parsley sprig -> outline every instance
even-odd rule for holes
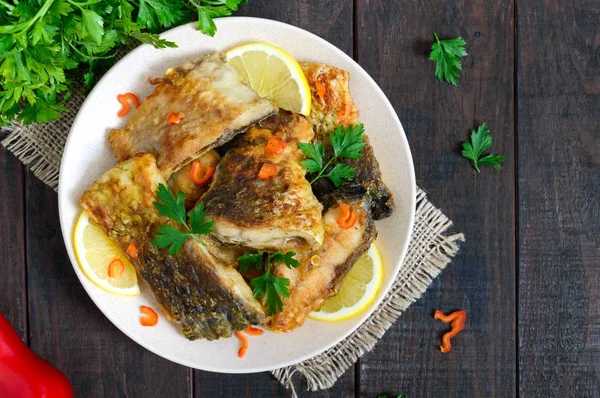
[[[275,253],[266,253],[246,254],[238,258],[239,266],[239,271],[243,273],[249,270],[260,270],[264,269],[265,273],[259,277],[253,278],[250,282],[253,289],[253,294],[256,299],[262,298],[263,305],[267,307],[267,314],[270,316],[283,309],[283,303],[281,297],[289,297],[289,280],[283,277],[279,277],[271,273],[271,267],[282,262],[289,268],[297,268],[302,264],[294,258],[295,252],[288,252],[284,254],[279,251]]]
[[[485,124],[480,125],[477,130],[472,130],[471,137],[471,142],[465,141],[463,143],[463,147],[462,156],[472,161],[477,172],[480,172],[479,165],[487,165],[497,169],[501,168],[500,162],[505,161],[505,156],[499,155],[489,154],[483,157],[482,156],[483,152],[492,146],[492,136],[488,128],[486,122]]]
[[[331,164],[336,160],[344,158],[357,159],[362,158],[361,150],[365,147],[364,124],[360,124],[347,127],[341,126],[335,129],[329,136],[333,151],[331,158],[324,164],[325,147],[320,143],[309,144],[305,143],[299,143],[298,146],[308,158],[301,162],[309,173],[318,173],[310,181],[311,184],[322,178],[327,178],[337,187],[341,186],[345,181],[354,178],[356,170],[344,163],[337,163],[334,167],[330,169]]]
[[[460,71],[462,68],[460,58],[466,56],[467,54],[465,47],[466,42],[460,37],[452,39],[440,40],[436,32],[433,34],[436,41],[432,46],[430,55],[430,59],[436,63],[435,75],[437,79],[441,81],[444,80],[447,82],[456,86],[460,75]]]
[[[184,204],[185,202],[184,194],[180,191],[175,198],[169,188],[163,184],[159,184],[156,194],[160,202],[154,202],[154,206],[158,209],[160,215],[168,218],[184,227],[185,231],[170,225],[163,225],[159,227],[157,236],[153,239],[152,243],[159,248],[168,248],[169,255],[173,255],[179,252],[188,238],[192,238],[203,244],[205,243],[198,236],[211,233],[214,221],[204,222],[206,214],[203,202],[201,202],[189,212],[189,224]]]
[[[114,60],[116,49],[123,45],[150,44],[157,48],[177,47],[175,43],[159,38],[158,32],[198,19],[198,29],[211,37],[216,33],[216,27],[213,18],[231,15],[245,0],[26,0],[18,1],[0,1],[0,125],[8,125],[18,119],[26,124],[46,122],[57,119],[67,110],[65,104],[71,96],[71,84],[79,81],[89,86],[93,85],[100,70],[109,67]]]

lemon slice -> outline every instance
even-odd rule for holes
[[[126,257],[106,235],[99,226],[91,222],[87,213],[84,210],[79,217],[76,224],[73,237],[73,244],[76,257],[83,272],[93,283],[102,289],[113,294],[131,296],[140,294],[140,290],[138,284],[135,270]],[[121,275],[109,276],[108,271],[109,264],[115,259],[119,259],[124,265],[124,269]]]
[[[252,43],[231,49],[226,54],[226,58],[229,64],[234,67],[246,82],[261,96],[270,99],[279,107],[299,114],[309,115],[311,106],[311,95],[310,88],[298,62],[286,51],[276,46],[264,43]]]
[[[360,313],[372,303],[381,285],[383,270],[381,258],[374,244],[359,258],[345,278],[337,295],[327,300],[319,311],[315,311],[309,314],[310,318],[321,321],[326,321],[331,322],[344,320],[352,317]]]

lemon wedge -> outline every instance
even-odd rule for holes
[[[84,273],[95,285],[108,292],[119,295],[132,296],[140,294],[140,291],[135,270],[127,258],[110,239],[106,235],[102,229],[91,221],[87,213],[83,210],[76,223],[73,238],[73,244],[76,257],[81,268]],[[109,266],[116,259],[120,260],[125,267],[117,271],[115,275],[111,277],[108,270]]]
[[[248,83],[260,96],[270,99],[279,107],[299,114],[309,115],[311,106],[311,93],[307,80],[298,63],[288,52],[274,45],[263,43],[252,43],[233,48],[226,53],[226,58],[229,64],[236,69],[244,81]]]
[[[383,268],[381,258],[374,244],[372,244],[368,251],[359,258],[345,278],[337,295],[327,300],[319,311],[310,312],[309,317],[316,320],[332,322],[344,320],[348,319],[358,314],[370,305],[376,296],[382,282]]]

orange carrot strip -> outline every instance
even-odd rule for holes
[[[238,332],[235,332],[236,336],[241,340],[242,344],[238,352],[238,357],[240,358],[244,357],[248,348],[248,341],[247,337],[240,331],[236,331]]]
[[[285,147],[285,143],[274,136],[270,136],[268,140],[267,144],[265,147],[265,149],[268,153],[273,154],[277,154],[281,153],[284,149]]]
[[[136,109],[139,108],[140,104],[139,98],[135,94],[131,93],[126,93],[124,94],[118,94],[117,99],[122,106],[117,115],[122,118],[128,114],[131,108],[129,101],[130,100],[132,101]]]
[[[207,183],[211,178],[214,175],[215,169],[214,167],[204,167],[200,161],[194,161],[191,168],[190,172],[190,176],[192,180],[197,186],[201,186]]]
[[[167,116],[167,122],[170,124],[179,124],[184,117],[185,115],[182,113],[169,113]]]
[[[155,326],[158,322],[158,314],[151,308],[147,306],[142,305],[141,307],[140,305],[140,324],[143,326],[151,326],[149,327]]]
[[[262,329],[256,328],[252,326],[248,326],[248,328],[244,331],[248,334],[252,336],[256,336],[263,335],[264,331]]]
[[[127,248],[126,250],[126,254],[133,258],[137,258],[138,257],[137,248],[134,243],[130,243]]]
[[[112,260],[108,267],[107,273],[109,277],[121,277],[125,269],[125,266],[123,262],[119,259],[116,259]]]
[[[261,168],[258,174],[258,177],[262,179],[266,179],[273,176],[277,174],[277,166],[269,163],[264,163]]]
[[[315,85],[317,89],[317,93],[321,100],[322,99],[323,99],[326,93],[326,89],[325,85],[321,82],[316,80]]]
[[[352,211],[349,216],[347,220],[346,220],[341,223],[338,222],[338,225],[343,229],[349,229],[353,227],[357,221],[358,215],[355,211]]]
[[[346,104],[344,108],[338,112],[337,116],[340,121],[344,121],[348,119],[350,116],[352,111],[352,107],[350,104]]]
[[[342,214],[338,217],[337,221],[338,225],[340,225],[349,219],[351,214],[351,211],[348,205],[347,205],[343,203],[339,205],[339,207],[342,212]]]
[[[442,345],[440,346],[440,350],[445,353],[449,352],[451,350],[451,346],[450,339],[456,336],[459,332],[463,330],[465,326],[466,315],[466,311],[456,311],[448,315],[443,314],[440,310],[436,310],[434,314],[434,318],[441,321],[445,323],[451,323],[451,330],[443,335],[442,340]]]

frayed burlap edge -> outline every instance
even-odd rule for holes
[[[417,198],[417,206],[412,237],[404,263],[390,291],[376,310],[359,328],[343,341],[318,356],[294,365],[272,371],[272,373],[285,388],[292,390],[293,397],[297,396],[294,386],[294,376],[301,375],[306,379],[309,390],[315,391],[329,388],[334,385],[338,378],[365,353],[371,350],[384,334],[405,310],[423,294],[432,281],[449,263],[459,250],[458,241],[464,241],[464,234],[444,235],[453,224],[444,214],[427,200],[425,192],[418,187]]]

